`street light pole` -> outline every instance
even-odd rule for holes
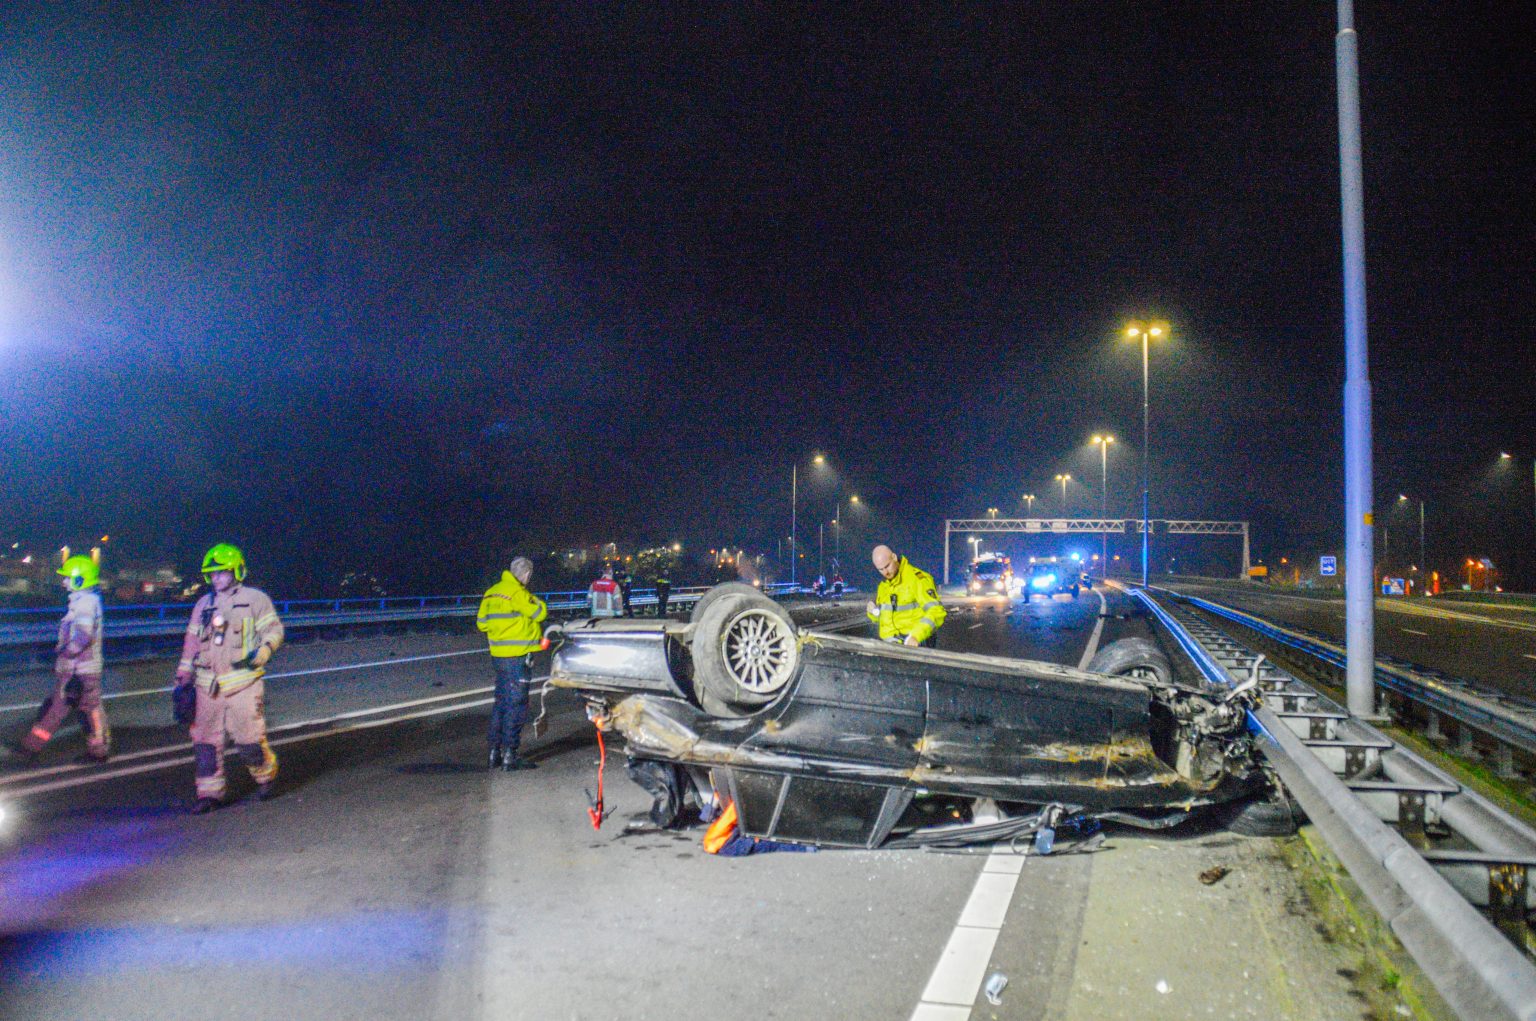
[[[791,575],[790,581],[793,586],[796,580],[796,550],[797,502],[797,479],[798,461],[792,464],[792,523],[790,539]]]
[[[1372,566],[1373,484],[1371,397],[1368,353],[1362,158],[1357,34],[1354,27],[1353,0],[1337,0],[1336,71],[1339,136],[1341,219],[1346,372],[1344,389],[1346,689],[1348,710],[1355,717],[1376,716],[1374,599]]]
[[[1149,459],[1150,455],[1149,436],[1149,339],[1162,337],[1169,327],[1160,323],[1143,324],[1133,323],[1127,330],[1127,336],[1134,339],[1139,337],[1141,344],[1143,384],[1143,450],[1142,585],[1146,586],[1148,582],[1150,547],[1149,494],[1150,489],[1149,474]]]
[[[1107,530],[1105,526],[1107,519],[1107,447],[1114,442],[1114,437],[1110,435],[1099,436],[1095,435],[1092,442],[1101,448],[1101,530],[1102,547],[1101,558],[1101,566],[1102,576],[1107,579]]]
[[[1036,498],[1034,494],[1023,494],[1022,499],[1026,502],[1028,515],[1032,515],[1033,502]]]
[[[1055,476],[1055,480],[1061,484],[1062,492],[1062,513],[1064,517],[1067,512],[1066,496],[1067,484],[1071,479],[1070,474],[1059,474]]]

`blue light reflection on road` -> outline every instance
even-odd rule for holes
[[[449,924],[446,911],[362,911],[350,916],[238,925],[134,925],[110,928],[31,932],[0,939],[0,974],[9,982],[83,980],[135,972],[223,968],[297,970],[321,969],[347,973],[391,972],[414,965],[434,968]]]

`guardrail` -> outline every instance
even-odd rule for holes
[[[1504,777],[1516,777],[1515,756],[1536,763],[1536,701],[1489,690],[1466,680],[1384,658],[1376,664],[1375,679],[1382,696],[1384,714],[1413,717],[1409,705],[1416,706],[1424,717],[1424,729],[1432,739],[1440,739],[1444,720],[1455,722],[1458,752],[1471,756],[1479,741],[1491,747],[1495,770]],[[1323,637],[1304,630],[1279,626],[1256,616],[1205,599],[1164,590],[1157,590],[1255,632],[1262,640],[1302,652],[1322,666],[1318,674],[1341,686],[1346,655],[1345,650]]]
[[[345,628],[351,626],[475,616],[482,596],[391,596],[374,599],[294,599],[272,600],[285,628]],[[104,631],[109,642],[157,639],[183,634],[194,603],[155,603],[151,605],[107,605]],[[61,606],[0,611],[0,649],[25,649],[52,645],[57,637]],[[538,593],[553,614],[586,613],[587,589]],[[667,602],[674,606],[686,606],[711,589],[709,585],[692,585],[672,590]],[[630,591],[630,606],[656,606],[655,588],[635,588]],[[803,592],[803,585],[765,585],[765,591],[773,597]]]
[[[1190,608],[1206,602],[1167,592],[1175,609],[1165,608],[1144,589],[1133,593],[1183,649],[1209,683],[1226,686],[1252,680],[1261,692],[1262,704],[1250,712],[1250,726],[1266,759],[1372,904],[1450,1006],[1466,1021],[1536,1018],[1536,969],[1524,951],[1532,945],[1529,915],[1536,902],[1528,876],[1536,864],[1536,832],[1342,708],[1299,679],[1245,647]]]

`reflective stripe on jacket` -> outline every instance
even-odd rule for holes
[[[210,592],[203,595],[194,606],[188,628],[183,658],[195,672],[197,683],[212,694],[216,683],[219,692],[227,696],[247,687],[264,677],[265,668],[235,666],[265,644],[274,652],[283,644],[285,631],[271,600],[262,590],[242,584],[237,584],[224,593]]]
[[[547,606],[508,571],[504,571],[501,580],[484,594],[477,616],[477,627],[486,634],[491,656],[503,658],[522,656],[538,650],[542,643],[542,629],[540,625],[547,615]]]
[[[912,565],[905,557],[900,557],[895,577],[879,584],[875,601],[876,609],[868,618],[877,623],[881,639],[903,639],[912,635],[920,644],[935,633],[945,620],[947,614],[938,598],[936,584],[930,575]]]

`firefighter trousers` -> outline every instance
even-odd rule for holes
[[[40,708],[37,720],[22,740],[23,747],[35,755],[52,738],[71,712],[77,712],[80,724],[85,734],[89,754],[96,759],[106,759],[110,752],[110,729],[102,702],[102,680],[99,674],[75,674],[57,679],[55,689]]]
[[[267,742],[264,709],[264,682],[258,681],[231,694],[209,694],[206,683],[198,682],[196,712],[191,731],[194,748],[197,797],[221,799],[225,796],[227,781],[224,765],[226,743],[231,743],[257,784],[268,784],[276,779],[279,761]]]

